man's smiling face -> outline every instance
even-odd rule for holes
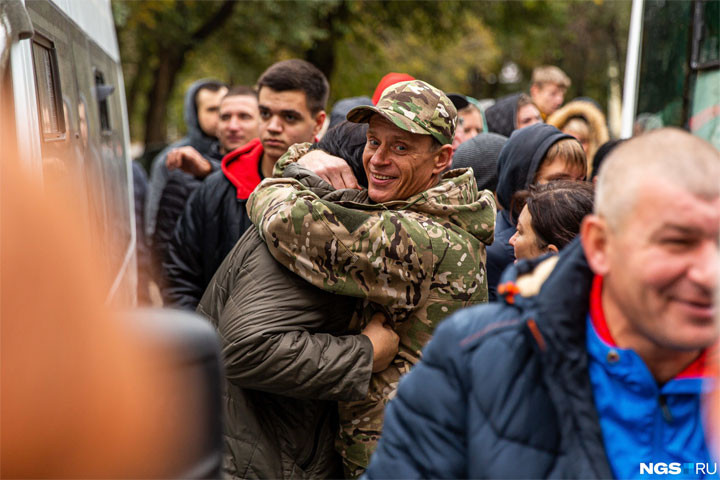
[[[407,132],[398,127],[377,113],[370,118],[366,144],[363,155],[363,163],[368,179],[368,193],[370,198],[377,203],[406,199],[435,185],[438,176],[444,168],[442,148],[434,141],[432,136]]]

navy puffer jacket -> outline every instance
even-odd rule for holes
[[[503,282],[523,276],[517,284],[529,295],[506,295],[504,302],[474,307],[460,311],[441,324],[424,352],[423,360],[400,382],[397,397],[387,406],[383,434],[366,474],[368,478],[612,478],[613,474],[608,463],[587,369],[588,359],[585,348],[586,320],[592,275],[577,238],[559,257],[520,263],[504,274]]]

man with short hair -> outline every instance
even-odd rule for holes
[[[564,97],[567,90],[571,85],[571,80],[561,69],[555,66],[546,65],[537,67],[533,70],[530,91],[530,95],[534,104],[538,107],[542,115],[543,122],[551,114],[560,108],[564,101]]]
[[[358,329],[368,324],[374,313],[383,313],[400,338],[399,353],[388,368],[373,374],[367,396],[364,400],[339,402],[340,437],[336,446],[343,458],[346,475],[357,476],[366,467],[382,428],[384,405],[393,395],[401,375],[419,360],[421,349],[429,339],[435,327],[446,315],[464,306],[486,302],[485,245],[492,240],[495,211],[490,191],[478,192],[470,170],[455,170],[443,175],[450,162],[457,115],[454,105],[443,92],[422,81],[400,82],[386,89],[376,106],[358,106],[347,114],[351,122],[369,124],[363,162],[368,180],[367,194],[374,204],[365,205],[354,202],[334,203],[321,199],[295,179],[277,178],[263,182],[251,196],[248,206],[250,216],[275,259],[295,274],[323,290],[363,299],[365,304],[354,315],[350,328]],[[289,150],[276,167],[276,177],[292,164],[311,165],[304,157],[310,145],[298,145]],[[340,177],[334,180],[347,185]]]
[[[292,144],[313,141],[323,125],[326,115],[324,109],[329,93],[329,85],[323,73],[311,64],[303,60],[293,59],[276,63],[267,69],[259,78],[257,86],[260,121],[258,137],[222,158],[221,170],[210,175],[190,198],[173,234],[163,266],[163,275],[165,280],[164,297],[169,305],[189,309],[195,309],[205,289],[221,262],[250,224],[245,207],[249,195],[263,178],[270,177],[276,162]]]
[[[702,478],[700,471],[684,472],[685,465],[711,462],[700,409],[703,373],[719,352],[711,347],[718,337],[713,294],[718,286],[720,218],[720,156],[711,144],[678,129],[662,129],[623,143],[613,151],[601,169],[596,192],[595,213],[584,220],[579,238],[557,256],[519,263],[503,277],[503,302],[464,310],[444,322],[424,352],[423,360],[405,379],[387,410],[384,434],[366,476],[370,478],[644,478],[643,464],[675,466],[679,478]]]
[[[205,156],[192,146],[179,147],[168,152],[166,166],[169,170],[178,169],[203,179],[212,172],[213,168],[209,159],[221,160],[226,154],[246,144],[259,135],[259,115],[257,94],[252,88],[242,85],[231,87],[221,100],[218,111],[219,117],[216,129],[217,143]]]
[[[153,262],[157,270],[162,271],[162,266],[173,232],[191,194],[209,174],[220,169],[220,162],[224,155],[258,137],[259,115],[256,92],[248,86],[235,86],[230,89],[220,102],[220,118],[217,127],[218,142],[211,147],[209,152],[203,154],[190,145],[180,147],[168,152],[166,162],[169,173],[159,203],[151,250]],[[160,289],[164,297],[166,290],[165,279],[160,279]],[[170,300],[165,296],[164,301]]]
[[[155,231],[157,214],[161,196],[169,175],[166,163],[168,153],[178,147],[191,146],[203,155],[209,154],[217,145],[216,131],[219,118],[219,107],[220,101],[227,92],[227,86],[223,83],[216,80],[202,79],[193,83],[186,92],[184,102],[184,119],[187,130],[186,136],[168,146],[154,158],[150,170],[150,181],[146,200],[145,213],[145,227],[147,238],[152,239]]]

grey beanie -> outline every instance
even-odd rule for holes
[[[454,153],[452,164],[452,168],[465,168],[469,167],[473,168],[474,173],[479,190],[487,189],[493,191],[496,189],[498,179],[497,174],[497,160],[500,152],[508,138],[498,133],[481,133],[469,140],[461,144]]]

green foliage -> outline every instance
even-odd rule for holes
[[[196,0],[129,1],[112,0],[123,61],[133,137],[140,138],[145,111],[154,100],[148,97],[153,82],[152,69],[167,49],[181,44],[188,47],[184,65],[175,84],[168,106],[168,128],[172,137],[182,135],[182,100],[186,87],[197,78],[214,77],[236,84],[252,85],[263,70],[276,61],[294,57],[310,59],[330,76],[331,84],[331,102],[348,96],[371,95],[379,79],[389,71],[405,72],[426,80],[447,91],[463,92],[479,98],[493,97],[528,88],[531,69],[540,64],[555,64],[564,69],[574,81],[568,98],[578,95],[590,96],[605,106],[608,92],[608,66],[613,62],[623,68],[630,3],[622,1],[585,1],[579,2],[530,0],[516,1],[390,1],[360,0],[244,1],[237,4],[227,22],[200,44],[188,44],[193,40],[189,34],[217,11],[220,2]],[[517,64],[523,77],[518,84],[502,84],[497,81],[501,68],[509,62]]]

